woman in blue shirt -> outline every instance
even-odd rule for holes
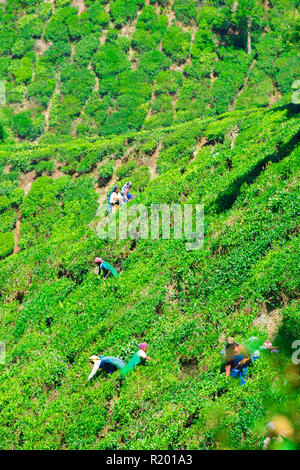
[[[232,343],[227,343],[225,350],[226,358],[225,367],[226,377],[234,377],[240,379],[240,385],[244,385],[246,377],[248,371],[248,367],[250,360],[250,355],[244,346],[238,343],[234,342]]]

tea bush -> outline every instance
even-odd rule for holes
[[[184,62],[187,58],[189,54],[190,50],[190,45],[191,37],[189,33],[183,33],[179,27],[175,26],[170,26],[167,31],[163,37],[162,44],[163,49],[168,56],[174,61],[180,63]]]
[[[99,187],[104,186],[109,182],[113,175],[114,165],[113,161],[109,161],[101,166],[98,170],[98,185],[101,186]]]
[[[115,0],[111,2],[110,9],[110,13],[112,20],[117,27],[121,26],[128,22],[131,22],[136,16],[139,7],[144,5],[144,0]]]
[[[116,176],[120,179],[130,177],[131,173],[136,169],[137,165],[137,164],[135,160],[131,160],[117,168],[116,172]]]
[[[0,196],[0,213],[4,211],[8,208],[9,208],[11,203],[10,202],[9,198],[5,196]]]
[[[9,232],[0,232],[0,259],[2,259],[6,257],[12,253],[14,248],[14,238],[13,233]]]
[[[295,3],[273,2],[267,10],[254,13],[251,55],[246,53],[242,10],[232,11],[232,3],[215,1],[198,9],[195,23],[194,2],[173,2],[174,22],[168,27],[169,2],[132,3],[85,0],[87,10],[79,16],[68,0],[56,0],[55,5],[7,0],[0,10],[0,69],[12,100],[0,109],[4,138],[0,146],[0,337],[6,344],[6,364],[1,364],[0,392],[1,396],[0,439],[2,449],[105,449],[116,450],[155,449],[199,449],[259,450],[266,425],[277,413],[287,416],[295,430],[292,446],[299,447],[299,367],[292,363],[293,343],[299,331],[299,193],[296,181],[299,175],[299,109],[291,101],[291,82],[295,72],[296,41]],[[98,203],[106,198],[105,189],[99,190],[99,176],[104,177],[100,184],[132,182],[136,201],[151,209],[152,204],[204,204],[204,242],[201,249],[187,250],[188,234],[183,232],[182,239],[99,239],[96,233]],[[244,387],[220,373],[220,353],[229,335],[241,342],[254,335],[282,346],[278,355],[263,352],[250,371]],[[91,383],[86,381],[91,369],[88,358],[92,354],[110,354],[128,361],[142,340],[149,342],[149,355],[158,360],[132,371],[120,386],[120,372],[109,376],[101,372]],[[117,268],[121,276],[104,282],[95,275],[94,256],[101,256]],[[11,64],[24,58],[30,58],[32,77],[16,84],[17,67]],[[45,121],[39,117],[47,107],[49,126],[36,142],[29,142],[34,134],[25,134]],[[281,102],[270,105],[268,99],[275,85],[283,95]],[[36,56],[29,40],[40,40],[41,53]],[[74,82],[73,75],[83,79],[82,91]],[[116,159],[122,159],[116,172],[112,171]],[[28,100],[25,107],[16,107],[26,96]],[[170,42],[170,28],[177,41]],[[44,77],[51,82],[42,89]],[[175,230],[171,215],[171,235]]]
[[[198,13],[198,4],[196,0],[190,0],[186,1],[180,0],[174,0],[174,9],[176,17],[176,18],[184,24],[187,25],[192,21],[196,21]]]
[[[93,62],[97,75],[101,78],[108,77],[106,76],[117,74],[125,70],[130,69],[130,63],[128,59],[122,50],[116,44],[110,43],[105,43],[100,49],[100,51],[95,54],[93,58]]]
[[[0,225],[0,231],[1,233],[5,232],[9,232],[12,231],[15,226],[17,218],[16,216],[16,212],[13,210],[8,210],[3,214],[4,213],[1,214]]]
[[[41,161],[36,165],[35,170],[36,172],[39,176],[43,174],[44,173],[50,174],[53,171],[54,167],[54,162],[48,161]]]
[[[69,1],[59,1],[54,9],[46,3],[18,4],[17,15],[9,2],[1,10],[0,45],[0,75],[5,78],[7,111],[16,114],[21,111],[18,106],[26,100],[26,113],[34,121],[32,132],[26,132],[21,136],[10,117],[4,127],[5,139],[12,141],[16,138],[49,142],[54,139],[65,141],[74,136],[92,137],[126,133],[135,130],[167,127],[175,122],[182,123],[200,117],[216,115],[235,108],[246,109],[250,102],[255,106],[265,106],[290,94],[290,86],[297,77],[298,61],[296,48],[297,22],[291,20],[295,8],[294,4],[272,4],[266,11],[257,3],[253,5],[251,38],[252,54],[246,54],[247,44],[244,3],[233,9],[227,2],[204,5],[199,9],[195,0],[176,0],[171,7],[167,1],[155,2],[145,5],[144,1],[98,1],[85,3],[86,9],[78,16],[78,9]],[[179,108],[157,115],[151,111],[151,95],[161,93],[158,75],[162,72],[181,73],[166,93],[180,94]],[[63,110],[58,111],[58,121],[49,127],[41,124],[41,107],[47,115],[51,109],[51,101],[55,89],[63,94],[79,97],[82,108],[80,114],[74,113],[67,117]],[[149,96],[124,106],[125,99],[130,102],[126,88],[119,90],[119,74],[130,71],[142,71],[146,75]],[[95,94],[119,100],[104,106],[96,115],[86,114],[84,107]],[[195,102],[182,98],[189,87],[197,91]],[[255,56],[254,69],[249,68]],[[95,80],[94,71],[100,80]]]

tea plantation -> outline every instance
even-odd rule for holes
[[[20,140],[37,141],[47,143],[70,139],[70,135],[78,138],[114,135],[144,129],[163,127],[193,119],[214,116],[233,109],[245,110],[250,107],[267,106],[277,101],[290,90],[292,82],[299,78],[300,59],[298,54],[299,28],[298,0],[157,0],[8,0],[2,0],[0,8],[0,80],[5,80],[6,100],[0,111],[0,122],[7,139],[12,142]]]
[[[0,363],[0,449],[94,449],[205,449],[260,450],[267,424],[275,415],[286,415],[293,428],[293,447],[300,448],[300,396],[299,359],[293,345],[300,337],[299,294],[299,190],[300,132],[299,105],[292,102],[292,83],[299,77],[300,59],[296,52],[299,31],[298,0],[250,1],[145,0],[79,1],[6,0],[0,8],[0,72],[6,85],[7,101],[0,108],[0,338],[7,356]],[[131,179],[136,202],[150,208],[152,204],[204,204],[204,246],[198,250],[186,250],[187,238],[103,240],[97,236],[98,208],[114,184],[121,185]],[[281,347],[279,354],[263,353],[250,370],[244,386],[220,373],[221,351],[229,335],[242,342],[253,335]],[[149,354],[154,360],[133,370],[121,384],[119,371],[110,376],[102,372],[93,380],[86,382],[91,369],[89,358],[94,353],[118,357],[127,362],[143,340],[149,344]],[[95,274],[94,257],[101,256],[119,270],[121,276],[104,281]],[[246,19],[252,17],[250,50]]]

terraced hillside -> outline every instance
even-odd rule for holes
[[[299,28],[298,0],[161,0],[157,1],[149,0],[3,0],[0,5],[0,78],[6,85],[6,104],[0,108],[0,138],[11,142],[27,140],[46,144],[69,140],[73,137],[85,138],[114,135],[175,125],[194,119],[219,115],[230,110],[245,110],[251,107],[268,107],[289,93],[292,82],[299,77],[300,61],[297,51]]]
[[[6,363],[0,366],[0,445],[2,449],[258,449],[268,421],[276,414],[287,416],[293,428],[293,446],[300,446],[299,366],[292,362],[292,343],[299,338],[299,187],[299,107],[287,102],[268,108],[252,108],[126,134],[94,139],[77,139],[62,143],[3,144],[0,151],[0,258],[0,337],[6,348]],[[130,176],[139,202],[149,206],[155,203],[203,203],[205,210],[205,236],[202,250],[186,251],[186,240],[100,240],[96,234],[98,203],[104,201],[113,182],[120,182]],[[220,352],[228,335],[242,341],[252,335],[271,340],[282,348],[280,354],[264,356],[256,362],[244,387],[220,373]],[[149,355],[158,360],[132,372],[120,387],[119,373],[86,381],[90,371],[89,355],[101,353],[128,359],[142,340],[150,344]],[[102,283],[95,274],[93,258],[100,255],[120,270],[120,277]]]

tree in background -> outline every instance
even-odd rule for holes
[[[239,0],[233,3],[233,19],[237,26],[239,35],[243,42],[246,47],[248,56],[252,54],[252,34],[255,30],[260,29],[263,25],[263,9],[260,0]]]

